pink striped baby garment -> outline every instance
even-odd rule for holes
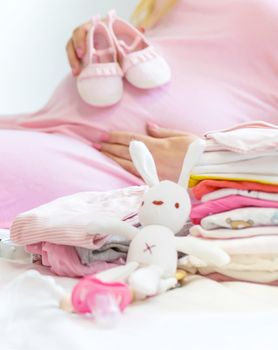
[[[139,222],[136,214],[141,203],[141,199],[147,187],[143,186],[138,186],[105,192],[84,192],[60,198],[44,205],[19,215],[12,224],[11,231],[11,239],[16,243],[22,245],[30,245],[35,243],[44,242],[95,249],[102,247],[109,239],[107,235],[94,232],[88,232],[88,225],[93,222],[94,218],[104,217],[116,218],[127,221],[132,225]]]

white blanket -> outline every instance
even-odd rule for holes
[[[122,349],[176,349],[180,348],[224,350],[235,349],[277,349],[276,339],[278,316],[278,288],[253,284],[231,282],[222,284],[197,276],[192,277],[184,287],[167,293],[161,296],[131,306],[125,311],[117,328],[107,330],[98,328],[93,321],[82,316],[66,313],[58,308],[59,298],[58,294],[53,292],[53,288],[35,277],[29,277],[24,280],[11,282],[26,271],[31,270],[33,266],[22,265],[0,260],[0,348],[4,350],[61,350]],[[54,277],[55,281],[69,291],[76,281],[71,279]]]

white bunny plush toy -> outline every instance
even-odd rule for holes
[[[190,236],[180,237],[175,236],[183,227],[187,221],[191,210],[191,203],[187,188],[191,170],[198,161],[204,150],[205,141],[198,139],[190,145],[186,154],[178,183],[166,180],[160,182],[152,155],[143,142],[132,141],[129,148],[132,160],[137,170],[150,188],[143,196],[141,206],[139,210],[139,218],[142,228],[138,229],[123,221],[106,218],[99,218],[89,225],[89,231],[93,233],[101,233],[122,235],[131,241],[128,253],[126,265],[113,268],[96,275],[96,277],[105,282],[120,281],[127,282],[138,300],[161,293],[176,286],[176,272],[178,261],[178,252],[182,252],[211,265],[220,266],[227,264],[230,258],[226,253],[209,242]]]

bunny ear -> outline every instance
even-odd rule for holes
[[[198,162],[205,149],[206,144],[205,140],[199,138],[189,145],[183,164],[182,170],[179,179],[178,184],[182,186],[187,188],[189,180],[190,174],[193,168]]]
[[[131,157],[132,160],[135,167],[144,180],[149,186],[153,186],[159,183],[159,179],[157,173],[156,166],[153,158],[150,152],[143,142],[137,141],[132,141],[129,146],[129,150]]]

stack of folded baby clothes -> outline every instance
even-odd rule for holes
[[[17,244],[26,247],[27,252],[32,253],[33,261],[48,268],[54,273],[61,276],[80,277],[96,273],[125,263],[130,241],[117,235],[116,229],[110,228],[111,234],[91,232],[90,225],[96,218],[105,221],[108,217],[124,221],[135,227],[139,225],[137,213],[142,201],[142,197],[148,186],[134,186],[125,188],[103,192],[84,192],[60,198],[41,206],[19,215],[14,221],[11,228],[11,240]]]
[[[230,129],[206,134],[206,150],[196,167],[192,170],[191,183],[193,197],[200,202],[192,206],[191,219],[194,225],[190,231],[191,235],[208,240],[222,248],[231,256],[231,262],[223,268],[210,267],[197,260],[184,259],[184,265],[189,270],[196,269],[200,274],[221,280],[228,280],[232,279],[275,284],[278,279],[278,127],[267,123],[258,122],[256,123],[245,123]]]

